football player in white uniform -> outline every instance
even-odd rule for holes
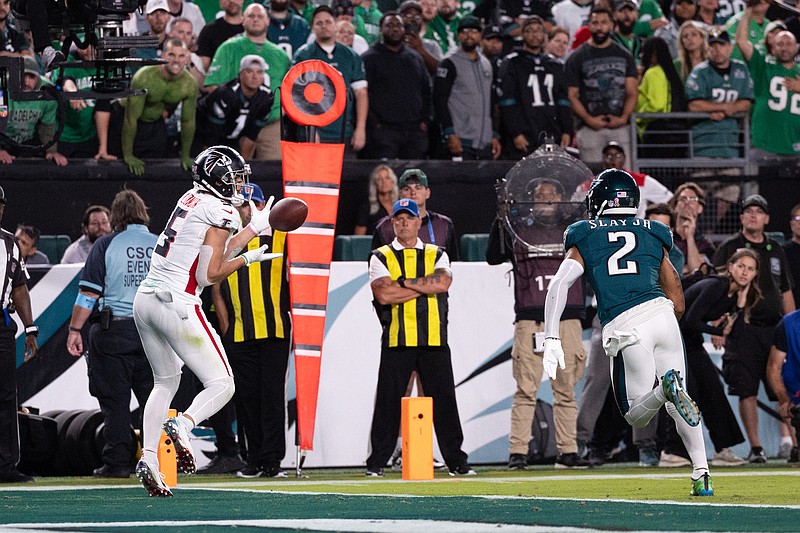
[[[250,199],[249,183],[250,167],[236,150],[225,146],[214,146],[203,151],[194,161],[192,173],[195,186],[181,197],[155,247],[149,273],[139,288],[133,304],[134,319],[154,375],[154,387],[144,409],[143,432],[143,455],[136,468],[137,475],[151,496],[169,497],[173,494],[160,477],[157,455],[162,426],[174,443],[179,472],[192,473],[197,469],[189,438],[190,432],[196,424],[214,414],[228,402],[234,393],[234,381],[222,342],[203,314],[199,296],[204,287],[219,282],[244,265],[275,258],[282,254],[268,254],[266,245],[239,255],[248,242],[269,227],[268,216],[274,197],[270,198],[265,210],[252,209],[252,218],[247,227],[242,228],[238,207]],[[200,379],[204,387],[183,414],[166,420],[169,406],[178,388],[183,363]]]

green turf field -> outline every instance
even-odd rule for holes
[[[785,464],[713,470],[716,496],[708,498],[689,497],[689,469],[606,467],[584,471],[555,471],[550,466],[512,473],[501,467],[478,467],[478,477],[453,478],[439,471],[432,482],[403,482],[399,472],[387,471],[386,478],[365,478],[362,470],[305,470],[305,478],[268,479],[242,480],[232,476],[181,476],[173,499],[150,498],[133,477],[128,480],[96,480],[89,478],[39,478],[34,484],[2,486],[0,530],[95,531],[143,531],[166,526],[172,531],[258,530],[263,531],[361,531],[392,532],[551,531],[555,526],[582,530],[677,531],[800,531],[800,469],[787,468]]]

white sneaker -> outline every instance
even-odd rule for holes
[[[138,463],[134,472],[146,489],[151,497],[171,497],[174,495],[164,481],[163,476],[158,469],[148,464],[142,458]]]
[[[787,459],[791,456],[792,444],[790,441],[781,443],[779,448],[778,457],[781,458]]]
[[[190,434],[185,427],[178,419],[173,417],[166,420],[163,425],[163,429],[173,442],[175,450],[178,472],[192,474],[196,473],[196,464],[194,455],[190,440]]]
[[[658,466],[661,467],[677,467],[690,466],[691,462],[687,459],[681,456],[667,453],[662,450]]]
[[[743,465],[747,462],[743,458],[736,456],[730,448],[725,448],[714,454],[711,462],[712,466],[722,467],[731,466],[738,466]]]

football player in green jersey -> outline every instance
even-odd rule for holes
[[[667,257],[673,241],[668,226],[659,222],[635,217],[639,202],[639,188],[631,175],[621,169],[608,169],[599,174],[592,183],[586,197],[590,220],[576,222],[567,228],[564,238],[566,256],[550,284],[545,302],[545,339],[543,362],[546,373],[553,379],[559,366],[564,370],[564,357],[558,327],[569,287],[584,273],[598,299],[598,313],[603,329],[603,348],[611,359],[611,375],[617,403],[625,419],[634,427],[644,427],[664,404],[671,416],[691,458],[693,466],[691,495],[713,496],[713,484],[710,478],[698,408],[682,387],[681,374],[685,374],[685,356],[678,320],[685,307],[679,276]],[[660,386],[653,387],[656,378],[660,378]]]

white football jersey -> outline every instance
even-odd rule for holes
[[[196,274],[200,249],[203,244],[207,230],[211,227],[217,227],[229,230],[231,234],[241,228],[241,218],[237,209],[216,197],[197,188],[186,192],[179,200],[164,230],[160,235],[153,253],[150,270],[141,287],[160,288],[198,300],[203,287],[198,285]]]

